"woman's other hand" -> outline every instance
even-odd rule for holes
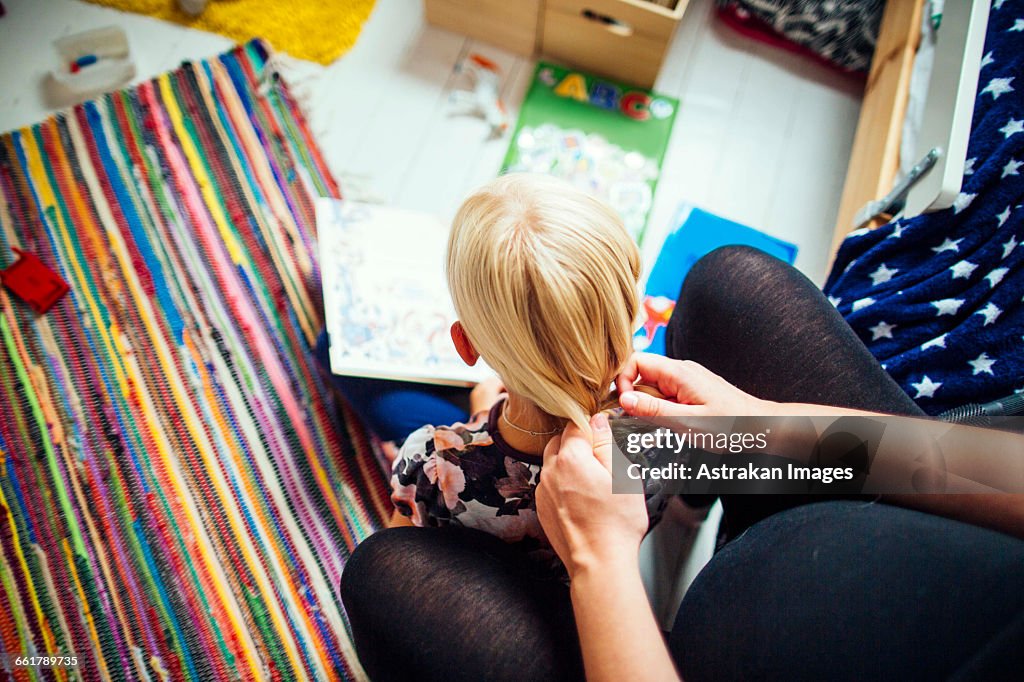
[[[691,361],[680,361],[652,354],[634,353],[616,379],[620,404],[628,415],[641,417],[702,416],[765,416],[775,414],[775,403],[757,398],[742,391],[701,365]],[[641,383],[655,388],[667,398],[661,399],[637,389]]]
[[[536,490],[536,504],[540,521],[551,544],[565,564],[571,579],[571,595],[587,680],[597,682],[626,679],[679,680],[647,599],[638,565],[639,544],[649,525],[643,494],[612,494],[612,432],[606,415],[602,413],[591,418],[589,434],[570,423],[561,436],[553,437],[545,450],[540,484]]]
[[[540,521],[549,541],[566,566],[571,578],[589,569],[613,570],[620,566],[623,570],[636,570],[639,545],[648,527],[648,520],[643,494],[612,494],[612,433],[606,414],[593,416],[590,423],[592,434],[587,434],[570,422],[562,435],[553,437],[545,449],[541,481],[536,491],[536,505]]]

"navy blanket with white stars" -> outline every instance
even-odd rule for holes
[[[967,403],[991,401],[1024,389],[1024,217],[1024,0],[994,0],[990,13],[962,190],[950,209],[909,219],[899,219],[879,228],[851,233],[841,247],[824,291],[884,367],[924,410],[932,415]]]

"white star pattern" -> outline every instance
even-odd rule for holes
[[[1010,216],[1011,212],[1010,206],[1007,206],[1002,213],[997,216],[999,224],[999,227],[1002,227],[1003,225]]]
[[[881,338],[893,338],[892,330],[898,326],[888,324],[884,321],[880,321],[876,326],[868,328],[872,335],[872,341],[875,341]]]
[[[991,289],[1000,283],[1009,270],[1008,268],[1004,267],[994,269],[984,277],[989,281]]]
[[[993,9],[997,10],[1001,9],[1006,0],[994,0],[993,3]]]
[[[936,253],[940,253],[946,251],[959,251],[959,245],[963,240],[964,238],[953,240],[945,238],[944,242],[940,245],[936,247],[932,247],[932,250]]]
[[[956,299],[951,298],[931,302],[931,305],[937,309],[937,316],[950,315],[955,315],[964,302],[964,299]]]
[[[1001,95],[1014,90],[1014,88],[1010,85],[1014,78],[1013,76],[1008,78],[995,78],[991,79],[987,86],[982,90],[982,94],[987,93],[991,94],[994,99],[998,99]]]
[[[972,375],[976,375],[984,373],[994,376],[994,373],[992,367],[998,360],[990,358],[983,352],[974,360],[968,361],[968,364],[973,367]]]
[[[1015,235],[1011,235],[1011,239],[1003,243],[1003,252],[1002,259],[1007,258],[1015,249],[1019,243],[1016,238]]]
[[[976,196],[976,194],[970,193],[966,193],[960,192],[953,203],[953,206],[955,214],[959,214],[963,210],[969,206]]]
[[[866,298],[859,299],[853,302],[851,309],[852,312],[855,312],[867,307],[875,303],[874,299],[870,297],[864,297]]]
[[[889,282],[895,274],[897,274],[899,270],[894,268],[892,269],[888,268],[883,262],[874,272],[869,275],[872,280],[872,286],[876,286],[883,283]]]
[[[965,260],[955,264],[949,268],[952,272],[952,279],[964,278],[968,278],[978,266]]]
[[[856,263],[858,259],[854,259],[845,267],[843,272],[845,273],[851,269]]]
[[[1004,133],[1004,139],[1006,139],[1017,133],[1024,132],[1024,120],[1019,120],[1011,118],[1005,126],[998,131]]]
[[[1001,314],[1002,310],[992,302],[989,302],[983,309],[976,312],[975,315],[982,315],[985,319],[983,326],[987,326],[994,323]]]
[[[845,267],[854,276],[842,280],[849,285],[843,294],[827,296],[830,304],[842,309],[871,350],[892,348],[894,374],[910,395],[932,411],[953,405],[963,388],[999,383],[1004,394],[1024,383],[1021,378],[1002,384],[1019,374],[1016,359],[1003,345],[990,343],[990,339],[1019,338],[1007,347],[1018,351],[1024,338],[1016,327],[1018,309],[1024,305],[1024,285],[1017,281],[1017,263],[1024,263],[1024,252],[1013,256],[1024,241],[1024,210],[1008,202],[1000,213],[994,212],[1000,200],[1009,202],[1024,175],[1024,153],[1009,146],[1019,147],[1024,138],[1024,114],[1010,105],[1024,97],[1024,90],[1017,91],[1015,70],[995,58],[994,48],[1014,63],[1024,32],[1024,0],[1015,0],[1006,14],[992,16],[994,24],[1022,34],[1016,37],[993,33],[980,65],[976,107],[992,106],[994,115],[986,120],[985,133],[999,131],[1007,143],[1003,155],[979,155],[963,160],[963,188],[952,200],[956,225],[951,229],[948,212],[946,226],[927,222],[911,230],[894,219],[882,241],[853,239],[846,243],[850,252],[868,252],[866,241],[880,248],[860,263],[855,259]],[[886,238],[901,239],[904,235],[919,248],[934,251],[929,272],[940,276],[930,282],[924,297],[910,286],[913,259],[898,258],[901,248],[885,252]],[[996,184],[1002,179],[1003,191],[989,196],[974,181]],[[910,363],[910,373],[904,365],[906,354],[914,358],[915,341],[922,362]],[[984,0],[995,11],[1005,7],[1005,0]],[[912,292],[907,296],[891,296],[898,286]],[[998,109],[994,108],[1004,93],[1013,95]],[[910,319],[892,310],[901,308],[912,314]],[[986,232],[999,232],[994,238],[973,235]],[[950,279],[942,279],[941,271],[948,268]],[[866,234],[866,230],[856,230],[852,236]],[[990,294],[984,294],[984,284],[989,283]],[[980,351],[987,346],[996,356]],[[995,254],[1001,254],[1003,262],[996,263]],[[939,393],[947,383],[952,385],[943,393]],[[936,312],[928,318],[928,306]],[[935,378],[923,373],[930,368]]]
[[[911,383],[911,385],[917,392],[913,399],[930,398],[934,397],[935,392],[942,384],[942,382],[933,382],[926,374],[919,383]]]

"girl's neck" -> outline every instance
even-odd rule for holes
[[[566,422],[564,418],[555,417],[544,412],[532,402],[511,392],[502,407],[503,413],[498,422],[498,429],[505,442],[514,449],[527,454],[541,455],[548,441],[563,429]]]

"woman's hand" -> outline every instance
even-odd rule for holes
[[[612,432],[606,415],[598,414],[591,419],[592,436],[570,423],[562,435],[553,437],[545,449],[541,481],[536,491],[536,505],[540,521],[549,541],[567,568],[571,578],[590,568],[599,567],[603,569],[621,567],[625,570],[636,570],[639,544],[649,526],[643,494],[612,494]]]
[[[639,679],[655,681],[679,679],[651,610],[639,572],[638,560],[639,544],[649,525],[643,494],[612,494],[612,435],[607,416],[599,413],[590,420],[590,435],[569,423],[562,436],[553,437],[545,450],[541,481],[535,492],[538,515],[547,537],[567,568],[572,581],[570,590],[587,680],[591,682],[609,682],[624,679]]]
[[[620,404],[628,415],[641,417],[702,416],[768,416],[776,413],[776,403],[756,398],[742,391],[701,365],[691,361],[680,361],[652,354],[634,353],[616,379]],[[666,399],[657,398],[634,388],[639,383],[656,388]]]
[[[471,389],[469,397],[470,415],[472,416],[482,411],[488,410],[506,393],[506,389],[501,379],[495,375],[483,380]]]

